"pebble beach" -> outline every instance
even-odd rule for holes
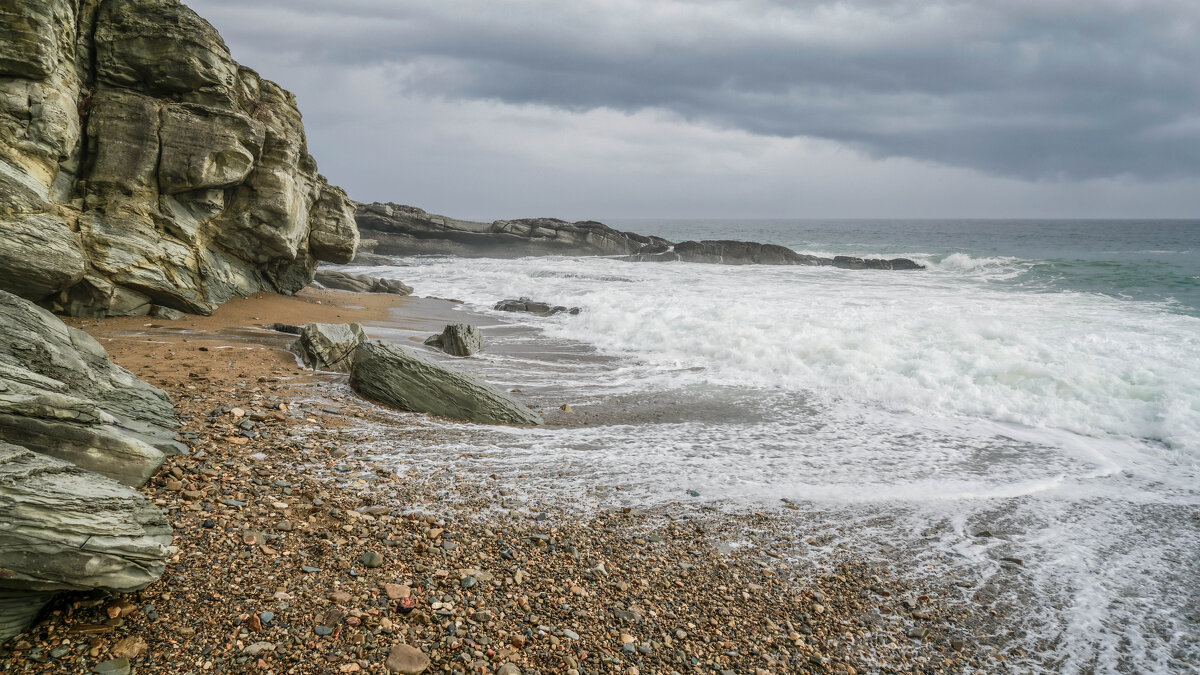
[[[141,491],[167,513],[176,539],[163,579],[133,595],[73,594],[63,595],[28,634],[5,645],[0,657],[8,672],[35,673],[353,673],[709,673],[1002,672],[1007,664],[978,638],[984,620],[958,602],[945,580],[922,579],[848,551],[825,551],[820,565],[806,562],[805,551],[824,546],[821,532],[804,533],[799,508],[786,502],[773,512],[725,513],[697,505],[581,510],[579,505],[529,501],[517,496],[554,476],[482,477],[453,468],[397,473],[362,448],[383,438],[420,445],[433,427],[355,397],[340,375],[303,371],[285,347],[291,338],[263,327],[273,322],[360,321],[368,328],[431,320],[428,300],[307,290],[295,297],[261,295],[231,302],[211,316],[159,323],[138,318],[73,321],[103,343],[116,362],[169,393],[179,413],[181,439],[192,453],[170,459]]]

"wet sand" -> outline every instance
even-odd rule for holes
[[[582,510],[519,496],[552,476],[485,477],[455,467],[470,457],[448,457],[444,466],[394,474],[367,450],[385,437],[400,450],[438,432],[436,422],[380,408],[354,396],[341,375],[303,371],[286,348],[294,336],[263,329],[262,324],[319,321],[363,321],[369,334],[414,341],[461,317],[449,302],[322,291],[293,297],[263,296],[233,301],[210,316],[170,322],[151,319],[72,320],[103,342],[116,362],[171,394],[181,417],[180,437],[193,452],[170,460],[142,491],[165,511],[175,531],[175,551],[163,579],[135,595],[65,595],[32,631],[0,649],[0,665],[10,672],[85,673],[108,658],[129,657],[138,673],[229,672],[293,673],[416,672],[402,667],[405,653],[432,672],[567,673],[733,672],[738,673],[999,672],[1004,665],[973,645],[968,617],[939,590],[938,580],[907,580],[898,571],[845,554],[823,569],[803,564],[803,549],[823,546],[820,533],[794,538],[794,508],[783,504],[776,513],[719,514],[696,505],[643,512],[629,508]],[[416,608],[405,612],[401,598],[412,597]]]

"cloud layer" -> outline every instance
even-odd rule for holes
[[[414,128],[398,128],[402,118],[439,144],[427,149],[430,169],[446,173],[446,162],[503,164],[505,153],[529,171],[547,170],[546,183],[564,183],[565,177],[650,172],[667,188],[684,174],[736,182],[737,175],[768,177],[771,169],[794,171],[799,181],[822,177],[821,164],[845,158],[847,181],[857,171],[892,168],[881,189],[921,187],[904,177],[975,184],[980,192],[1025,184],[1031,199],[1053,187],[1067,200],[1090,191],[1125,193],[1129,199],[1167,198],[1186,210],[1186,193],[1200,178],[1200,8],[1195,0],[1043,0],[775,2],[765,0],[658,2],[631,0],[522,0],[502,3],[485,0],[193,0],[189,4],[218,27],[238,58],[299,93],[316,147],[334,128],[357,143],[366,129],[411,147],[422,142]],[[778,196],[741,194],[731,185],[734,200],[766,199],[788,209]],[[365,164],[387,163],[366,147],[354,148]],[[348,181],[374,191],[365,173]],[[669,158],[644,157],[648,148]],[[508,176],[500,187],[520,185]]]

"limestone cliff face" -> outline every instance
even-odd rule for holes
[[[0,287],[68,315],[143,315],[157,305],[202,314],[231,297],[268,289],[289,294],[310,283],[318,260],[349,262],[359,241],[352,206],[342,189],[329,185],[308,153],[300,114],[292,94],[234,62],[220,36],[209,24],[176,0],[0,0]]]

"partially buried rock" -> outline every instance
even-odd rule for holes
[[[390,651],[386,661],[386,665],[390,671],[406,675],[416,675],[426,670],[430,664],[429,658],[419,649],[409,645],[404,644],[394,646]]]
[[[371,293],[385,293],[399,295],[410,295],[413,289],[399,281],[390,279],[384,279],[329,270],[318,270],[315,276],[315,281],[325,287],[344,291]]]
[[[337,324],[309,323],[299,329],[299,338],[292,346],[307,366],[317,370],[350,371],[354,352],[359,343],[367,339],[360,324]]]
[[[469,356],[481,350],[483,342],[481,333],[477,327],[466,324],[454,324],[446,326],[441,334],[432,336],[425,340],[424,344],[438,348],[448,354],[455,356]]]
[[[550,316],[562,313],[577,315],[581,312],[581,308],[577,307],[568,308],[564,306],[557,306],[542,302],[534,301],[526,297],[516,299],[507,299],[495,304],[494,309],[500,311],[529,313],[541,316]]]
[[[371,569],[380,567],[383,563],[384,560],[382,555],[374,551],[367,551],[360,556],[358,560],[365,567]]]
[[[355,390],[368,399],[407,411],[427,413],[453,419],[494,424],[537,425],[543,422],[541,417],[511,396],[474,377],[452,370],[408,348],[373,340],[361,343],[355,352],[350,384]]]

